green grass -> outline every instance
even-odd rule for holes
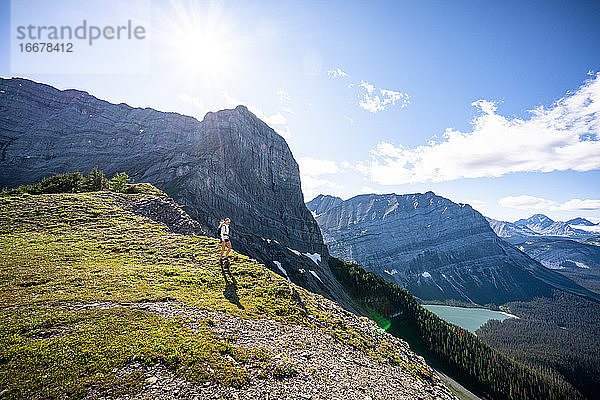
[[[298,373],[293,366],[275,363],[266,349],[251,350],[230,345],[210,329],[210,320],[203,327],[191,329],[183,320],[163,318],[136,308],[117,306],[121,304],[175,300],[183,306],[222,312],[244,318],[270,318],[285,323],[295,323],[313,327],[376,358],[393,362],[400,359],[393,347],[378,345],[344,323],[340,317],[323,306],[322,298],[292,285],[246,256],[233,252],[229,272],[225,273],[218,264],[219,246],[218,240],[206,237],[173,234],[160,224],[122,209],[115,200],[98,192],[90,193],[0,196],[0,390],[7,389],[2,399],[30,399],[82,398],[92,389],[100,391],[137,392],[143,386],[140,372],[124,376],[117,374],[118,369],[135,362],[145,364],[162,363],[179,375],[197,382],[209,381],[234,386],[243,386],[253,379],[285,379]],[[165,195],[149,185],[141,185],[137,194],[123,194],[119,196],[143,196],[139,193]],[[115,307],[105,309],[76,307],[96,302],[111,302]]]

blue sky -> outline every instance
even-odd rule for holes
[[[152,53],[142,72],[118,73],[120,57],[110,57],[111,73],[92,73],[84,67],[77,73],[44,73],[45,64],[39,64],[37,73],[10,70],[11,29],[10,1],[0,0],[0,76],[21,76],[64,88],[79,88],[108,101],[183,113],[202,119],[205,113],[243,103],[285,137],[300,165],[306,201],[321,192],[348,198],[359,193],[410,193],[430,190],[456,201],[467,202],[488,216],[511,221],[540,211],[558,220],[580,215],[600,220],[600,45],[600,9],[595,2],[524,1],[484,2],[463,1],[327,2],[260,2],[152,1],[147,42]],[[74,24],[81,22],[68,1],[36,3],[38,21],[57,13]],[[138,17],[135,5],[119,11],[119,2],[110,2],[115,20]],[[95,9],[107,2],[83,1],[90,6],[88,20],[94,22]],[[148,11],[148,2],[140,1],[139,16]]]

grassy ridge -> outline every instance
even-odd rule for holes
[[[267,273],[247,257],[237,254],[231,268],[237,277],[236,303],[227,299],[226,283],[217,264],[218,244],[214,239],[171,234],[162,226],[152,221],[121,210],[96,193],[0,197],[0,386],[8,388],[8,398],[30,398],[81,397],[92,387],[117,387],[121,390],[134,390],[140,386],[139,376],[121,377],[119,383],[113,370],[135,360],[145,363],[163,362],[189,379],[218,382],[238,386],[250,380],[249,371],[257,367],[268,370],[269,362],[265,355],[232,346],[212,334],[209,329],[190,331],[182,321],[164,319],[140,310],[117,308],[107,309],[77,309],[74,305],[101,302],[131,303],[174,299],[189,305],[248,317],[265,316],[291,321],[302,319],[303,312],[292,298],[284,281]]]
[[[119,375],[118,370],[133,362],[145,364],[162,363],[177,374],[193,381],[242,386],[255,379],[282,379],[296,372],[292,365],[282,365],[264,348],[248,349],[230,345],[211,328],[215,322],[208,320],[192,329],[184,320],[164,318],[127,305],[172,300],[186,307],[217,311],[243,318],[270,318],[283,323],[293,323],[308,326],[381,360],[401,365],[416,376],[426,379],[429,372],[421,366],[404,362],[397,349],[383,341],[377,342],[352,328],[320,297],[295,286],[243,255],[233,252],[229,272],[225,273],[218,263],[219,241],[207,237],[173,234],[160,224],[122,209],[106,192],[33,195],[25,193],[0,196],[0,388],[5,388],[3,399],[30,399],[81,398],[92,390],[102,394],[136,392],[143,384],[140,374]],[[119,194],[118,196],[148,196],[144,194]]]

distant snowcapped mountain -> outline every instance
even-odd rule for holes
[[[540,232],[550,227],[554,222],[553,220],[546,216],[542,214],[535,214],[529,218],[525,219],[521,219],[514,222],[515,225],[519,226],[523,226],[527,227],[536,232]]]
[[[600,246],[592,242],[573,240],[569,238],[552,238],[541,237],[530,240],[524,241],[517,246],[519,249],[538,261],[547,268],[554,269],[567,276],[579,284],[591,290],[600,291]]]
[[[569,222],[574,221],[578,222],[583,221],[590,222],[582,218],[577,218],[567,222],[555,221],[543,214],[535,214],[529,218],[517,220],[514,223],[486,218],[497,235],[515,243],[521,242],[532,237],[588,237],[590,234],[587,229],[581,229],[582,226],[588,226],[583,224],[573,224]]]
[[[595,224],[584,218],[578,217],[565,222],[555,221],[542,214],[535,214],[529,218],[516,221],[514,223],[486,218],[496,234],[506,240],[515,245],[522,251],[546,267],[555,270],[572,279],[577,283],[591,290],[600,291],[600,275],[598,271],[600,267],[600,244],[594,235],[600,235],[600,225]]]

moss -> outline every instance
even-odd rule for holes
[[[93,309],[78,311],[61,308],[33,307],[4,310],[0,312],[2,323],[0,327],[0,338],[3,345],[0,351],[0,383],[8,389],[8,398],[80,398],[91,388],[125,384],[130,387],[138,387],[139,379],[129,374],[125,378],[129,382],[121,382],[114,372],[129,363],[136,361],[146,364],[160,362],[177,372],[195,381],[210,381],[239,386],[248,381],[248,373],[244,366],[254,361],[253,353],[241,348],[234,347],[212,335],[208,329],[197,329],[192,331],[181,321],[164,319],[142,311],[123,308],[115,308],[104,310]],[[51,335],[44,335],[45,332],[55,332]]]

